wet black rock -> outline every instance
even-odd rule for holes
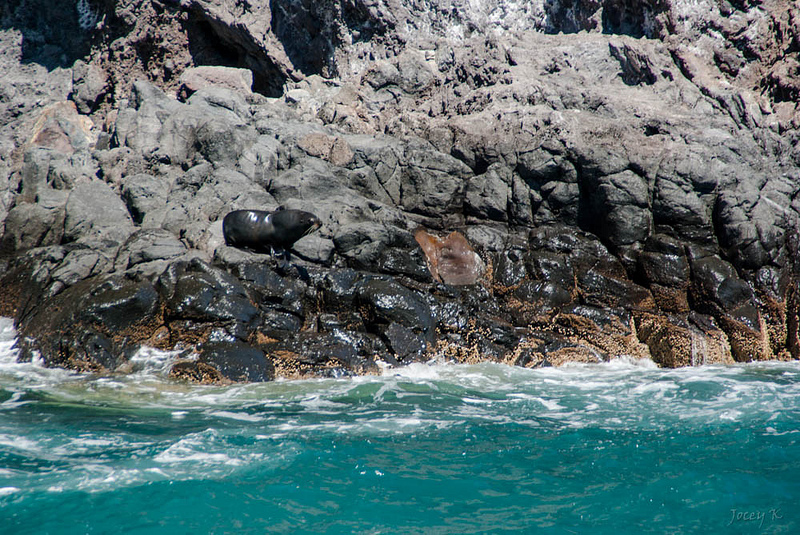
[[[194,261],[188,264],[183,264],[162,274],[159,280],[162,288],[166,293],[167,317],[176,319],[230,321],[240,324],[249,325],[255,321],[258,315],[258,309],[252,302],[246,290],[240,281],[228,273],[198,261]]]
[[[269,342],[261,346],[273,357],[276,367],[291,370],[289,376],[293,373],[314,375],[333,368],[339,370],[336,374],[368,373],[377,371],[375,357],[388,357],[385,345],[374,335],[338,329],[328,333],[319,333],[305,332],[281,342]]]
[[[262,382],[272,380],[275,374],[273,364],[265,355],[263,351],[239,342],[210,342],[204,344],[197,362],[211,366],[215,369],[225,378],[235,382]]]
[[[159,303],[159,296],[152,284],[148,281],[132,282],[117,278],[109,279],[93,290],[88,296],[81,311],[80,316],[83,321],[101,325],[106,332],[116,333],[128,329],[143,318],[151,317],[156,314]]]
[[[365,320],[369,328],[380,331],[385,330],[390,324],[395,323],[407,328],[429,340],[434,337],[435,322],[430,306],[420,295],[393,280],[370,278],[360,283],[357,292],[357,306],[363,307]]]
[[[424,336],[416,333],[411,329],[393,321],[384,331],[383,334],[390,349],[398,361],[406,362],[420,360],[424,355],[427,348],[427,344]]]

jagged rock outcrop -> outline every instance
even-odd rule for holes
[[[206,0],[88,0],[57,26],[33,15],[48,12],[52,0],[25,0],[0,12],[0,217],[2,224],[2,313],[16,317],[25,359],[38,351],[49,365],[125,371],[129,354],[140,344],[184,351],[172,374],[198,381],[257,380],[318,374],[371,373],[380,361],[393,364],[439,357],[463,361],[492,360],[527,366],[603,360],[619,354],[648,357],[666,366],[800,357],[797,230],[800,207],[799,98],[800,10],[787,2],[579,1],[408,4],[394,0],[349,0],[331,3]],[[291,265],[225,246],[220,221],[230,209],[274,209],[280,205],[312,211],[324,222],[319,232],[297,241]],[[449,260],[469,258],[468,277],[448,277]]]

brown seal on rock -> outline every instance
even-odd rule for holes
[[[228,246],[248,249],[258,252],[271,254],[275,249],[289,250],[297,240],[321,227],[321,222],[317,216],[309,212],[291,209],[279,208],[273,212],[258,210],[238,210],[230,212],[224,217],[222,225],[225,241]]]
[[[415,233],[414,238],[420,245],[426,256],[428,267],[434,280],[452,285],[466,285],[475,284],[485,272],[485,265],[479,256],[473,249],[467,240],[461,233],[454,231],[444,239],[440,239],[419,228]]]

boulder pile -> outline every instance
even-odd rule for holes
[[[800,212],[800,7],[778,0],[751,2],[685,0],[514,2],[399,2],[395,0],[290,1],[172,0],[87,0],[64,23],[55,0],[23,0],[0,11],[0,313],[16,319],[23,359],[42,358],[47,365],[123,374],[131,369],[130,358],[142,344],[178,353],[171,374],[193,381],[216,382],[376,373],[382,366],[437,359],[471,362],[488,360],[523,366],[602,361],[623,354],[671,366],[800,358],[798,219]],[[314,212],[323,227],[296,242],[289,261],[225,245],[221,221],[233,209],[276,210],[279,206]]]

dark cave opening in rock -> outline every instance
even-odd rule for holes
[[[254,43],[248,43],[245,35],[236,35],[229,29],[194,13],[186,23],[189,51],[195,65],[212,65],[250,69],[253,74],[253,91],[269,97],[278,97],[282,95],[286,77],[261,48]]]
[[[482,157],[476,157],[474,166],[473,171],[476,175],[480,175],[484,173],[488,170],[490,163],[489,161]]]
[[[603,33],[610,34],[614,34],[627,35],[638,38],[645,37],[652,37],[653,30],[651,27],[653,23],[652,18],[652,13],[646,4],[638,2],[633,3],[625,1],[615,0],[608,0],[603,4],[602,21]]]
[[[577,33],[583,31],[594,31],[601,25],[603,33],[626,35],[638,38],[643,37],[657,37],[659,30],[658,15],[668,9],[662,0],[645,1],[635,0],[545,0],[543,8],[546,16],[545,33]]]
[[[594,30],[597,26],[598,22],[594,16],[600,8],[600,3],[595,0],[584,1],[578,0],[545,0],[543,6],[546,18],[545,27],[545,33],[557,34],[562,32],[567,34]]]

